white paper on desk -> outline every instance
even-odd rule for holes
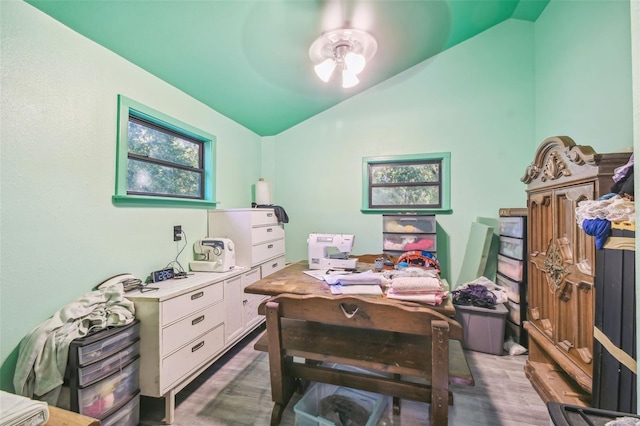
[[[325,279],[326,276],[339,275],[343,275],[348,274],[351,272],[339,271],[331,271],[328,273],[324,270],[306,270],[308,271],[303,271],[303,273],[319,280],[327,281]]]
[[[331,293],[335,295],[367,295],[382,296],[383,294],[381,287],[378,285],[368,285],[350,285],[346,286],[338,285],[331,285],[330,288]]]

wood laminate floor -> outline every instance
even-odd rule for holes
[[[270,390],[268,359],[267,354],[253,350],[253,344],[263,329],[263,327],[250,335],[184,389],[176,395],[175,426],[243,426],[268,425],[273,405]],[[466,354],[476,382],[475,387],[453,387],[454,405],[450,407],[449,425],[462,426],[484,425],[499,426],[549,426],[550,420],[546,407],[525,376],[523,369],[527,356],[497,356],[468,350]],[[429,404],[406,400],[401,400],[401,416],[393,415],[390,408],[390,397],[389,403],[378,425],[420,426],[429,425]],[[141,403],[141,425],[161,425],[164,413],[164,400],[143,397]],[[284,413],[281,426],[296,426],[295,405],[301,398],[295,394]]]

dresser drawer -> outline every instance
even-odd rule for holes
[[[253,264],[252,266],[263,262],[269,259],[279,256],[283,255],[285,252],[285,240],[281,239],[256,245],[252,247],[252,256]]]
[[[139,337],[140,324],[138,320],[134,320],[131,324],[121,327],[115,327],[95,333],[83,338],[73,340],[69,348],[69,357],[70,365],[76,366],[79,365],[84,366],[110,356],[118,352],[124,347],[129,345]]]
[[[285,256],[282,256],[267,262],[261,266],[261,278],[264,278],[271,274],[272,274],[282,269],[286,266],[285,260]]]
[[[77,371],[72,371],[72,375],[77,374],[76,384],[79,386],[83,386],[107,376],[121,369],[139,355],[140,347],[140,341],[138,340],[126,347],[121,349],[115,354],[107,358],[84,367],[77,368]]]
[[[186,374],[200,365],[207,360],[211,358],[224,347],[224,325],[221,324],[203,336],[192,341],[188,344],[162,360],[162,370],[161,377],[163,382],[161,385],[161,391],[166,390],[178,380],[183,378]]]
[[[278,225],[278,220],[273,209],[255,209],[251,211],[251,226],[274,225]]]
[[[205,309],[192,314],[185,318],[170,325],[162,330],[162,337],[163,347],[161,352],[162,356],[168,355],[191,340],[205,333],[209,330],[223,323],[225,316],[224,308],[222,304],[211,305]]]
[[[81,388],[77,390],[78,412],[84,415],[100,419],[111,414],[119,406],[123,404],[138,392],[139,380],[139,359],[137,359],[118,372],[99,382],[85,388]],[[74,408],[73,400],[76,395],[72,395],[72,411]]]
[[[508,277],[516,281],[521,281],[523,277],[523,261],[512,259],[498,254],[498,271]]]
[[[162,325],[167,325],[193,312],[200,310],[209,305],[222,301],[224,297],[223,283],[217,283],[212,285],[198,289],[188,293],[166,301],[162,305]]]
[[[434,215],[422,215],[414,217],[409,215],[383,215],[383,232],[408,233],[436,233],[436,220]]]
[[[524,238],[525,230],[525,217],[498,217],[499,225],[499,234],[510,237],[520,238]]]
[[[516,282],[503,276],[499,274],[496,277],[496,283],[501,286],[507,295],[508,299],[509,299],[517,303],[521,303],[520,296],[520,285],[524,286],[526,284]]]
[[[100,423],[101,426],[136,426],[139,424],[140,412],[140,394],[138,394],[134,397],[116,412],[104,419]]]
[[[251,229],[252,239],[252,243],[255,245],[263,242],[281,239],[283,239],[285,234],[283,226],[277,225],[271,225],[269,226],[264,226],[254,227]]]
[[[523,260],[524,250],[524,240],[522,239],[500,236],[500,246],[499,253],[512,258]]]
[[[399,234],[383,233],[383,250],[406,251],[418,250],[425,251],[437,251],[436,246],[436,234]]]
[[[508,316],[509,320],[515,324],[520,325],[521,323],[521,305],[510,300],[509,300],[507,304],[508,312],[509,310]]]

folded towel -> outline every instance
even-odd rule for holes
[[[49,416],[48,404],[46,402],[34,400],[23,396],[17,395],[0,390],[0,406],[2,410],[0,413],[0,426],[6,426],[27,424],[32,425],[42,425],[48,422]]]
[[[438,278],[430,277],[402,277],[398,278],[394,278],[391,282],[390,287],[394,293],[403,293],[420,291],[431,290],[444,290],[441,282]]]

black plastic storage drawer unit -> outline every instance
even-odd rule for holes
[[[111,424],[136,425],[139,418],[139,396],[140,346],[139,337],[140,327],[139,320],[134,320],[131,324],[121,327],[113,327],[73,341],[69,349],[69,358],[67,366],[65,387],[68,392],[67,404],[63,402],[62,407],[81,414],[100,419],[102,424]]]

